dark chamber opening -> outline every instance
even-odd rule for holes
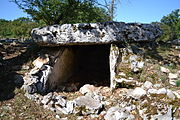
[[[63,86],[67,86],[72,84],[73,83],[78,83],[76,84],[78,88],[84,85],[85,84],[91,84],[97,86],[109,86],[110,84],[110,76],[109,61],[110,45],[80,45],[78,46],[68,46],[60,48],[60,50],[63,49],[62,53],[58,58],[55,64],[54,64],[52,73],[50,75],[48,83],[50,87],[49,89],[54,90],[58,90],[59,87],[63,85]]]
[[[81,83],[82,85],[85,84],[91,84],[99,86],[101,85],[105,86],[109,86],[110,84],[110,75],[109,62],[109,58],[110,46],[108,45],[92,45],[88,46],[77,46],[77,67],[77,79],[78,77],[77,81]]]

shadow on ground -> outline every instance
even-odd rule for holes
[[[0,48],[1,52],[0,50],[1,54],[3,51],[4,55],[3,53],[4,60],[1,60],[0,63],[0,101],[8,100],[12,98],[14,98],[15,94],[14,91],[16,87],[22,87],[19,85],[15,84],[15,75],[16,76],[18,76],[22,74],[26,71],[22,71],[22,67],[23,65],[27,63],[31,60],[32,60],[36,57],[38,52],[41,48],[38,46],[34,44],[21,44],[17,43],[16,45],[12,45],[11,43],[5,43],[3,47],[5,48],[1,49]],[[21,71],[23,72],[21,73],[18,73],[18,71]],[[24,49],[24,52],[20,51],[23,49]],[[16,79],[20,79],[18,78],[16,78]]]
[[[172,66],[176,67],[180,65],[180,60],[178,55],[179,51],[180,50],[176,49],[175,48],[176,45],[171,44],[163,42],[159,43],[154,44],[155,47],[151,47],[153,48],[151,50],[150,47],[144,46],[146,52],[145,55],[146,53],[146,58],[158,61],[161,65]]]

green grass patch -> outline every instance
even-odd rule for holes
[[[180,87],[180,80],[177,80],[176,83],[176,87]]]

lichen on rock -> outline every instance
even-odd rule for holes
[[[134,42],[147,41],[153,41],[158,37],[160,36],[162,32],[161,31],[157,25],[151,24],[130,23],[118,22],[104,22],[102,23],[88,23],[72,24],[54,25],[41,28],[37,28],[33,29],[31,33],[34,41],[42,45],[50,46],[71,45],[84,45],[103,44],[120,43],[125,42],[129,42],[136,41]]]

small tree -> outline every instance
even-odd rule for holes
[[[180,40],[180,17],[179,19],[180,15],[179,12],[180,10],[178,9],[175,10],[171,12],[171,13],[166,16],[164,16],[161,20],[161,28],[163,29],[164,33],[162,37],[163,40],[164,38],[164,41],[169,40],[177,39],[178,37]]]
[[[70,23],[83,22],[90,22],[94,20],[97,22],[105,21],[108,19],[104,10],[99,8],[94,5],[94,0],[11,0],[15,3],[22,9],[27,13],[35,20],[40,20],[44,21],[47,25],[58,24]],[[100,17],[105,17],[101,19],[102,20],[96,18],[102,18]],[[84,18],[85,16],[85,20]]]
[[[102,0],[101,2],[95,1],[94,2],[99,6],[104,7],[102,8],[106,9],[108,16],[110,21],[113,21],[114,20],[117,7],[118,3],[119,5],[121,0]]]

